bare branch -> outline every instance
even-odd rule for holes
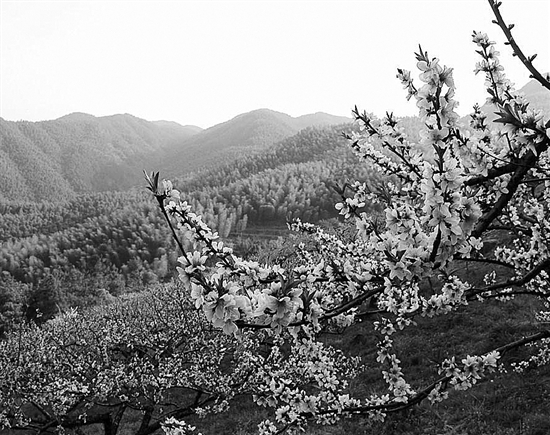
[[[501,14],[499,8],[502,2],[493,0],[488,0],[491,8],[496,18],[493,22],[499,26],[505,35],[509,44],[513,50],[513,54],[517,56],[529,71],[531,73],[531,77],[538,81],[542,86],[549,90],[550,90],[550,83],[534,66],[532,62],[536,56],[536,54],[527,58],[516,42],[511,32],[511,31],[514,26],[513,24],[509,25],[506,24]]]

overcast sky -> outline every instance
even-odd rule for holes
[[[257,108],[268,108],[296,116],[319,111],[349,116],[354,105],[378,115],[390,110],[399,115],[415,115],[415,103],[406,101],[394,71],[399,67],[415,71],[414,53],[419,44],[444,64],[454,68],[460,114],[467,114],[475,102],[484,103],[483,77],[473,75],[473,68],[477,59],[471,39],[473,29],[487,32],[497,42],[509,78],[520,88],[529,80],[528,73],[516,58],[512,58],[498,27],[490,22],[493,18],[487,0],[460,0],[264,1],[161,1],[20,1],[0,0],[0,81],[1,117],[10,120],[38,120],[54,119],[72,112],[84,112],[98,116],[127,113],[149,120],[165,119],[206,128]],[[514,34],[527,55],[538,53],[535,65],[542,71],[550,71],[550,0],[503,0],[502,13],[508,22],[515,23]]]

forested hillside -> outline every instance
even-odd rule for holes
[[[357,164],[349,169],[343,168],[355,160],[344,145],[341,129],[326,128],[322,129],[306,129],[262,154],[241,159],[238,163],[223,165],[175,180],[184,195],[197,211],[224,236],[245,228],[248,222],[266,226],[271,224],[284,225],[288,218],[298,217],[316,220],[336,215],[334,208],[335,193],[328,185],[335,180],[343,180],[354,171],[367,175]],[[0,239],[3,243],[3,268],[23,279],[24,274],[15,272],[21,265],[25,269],[30,258],[42,242],[48,245],[47,254],[37,256],[49,266],[52,261],[58,266],[66,264],[94,266],[97,261],[89,260],[101,252],[116,252],[122,246],[136,245],[136,252],[142,248],[145,258],[155,254],[155,250],[135,241],[142,234],[161,231],[163,235],[149,235],[144,238],[165,243],[168,234],[151,200],[141,188],[125,192],[110,192],[86,194],[65,201],[36,203],[28,202],[4,201],[0,210]],[[107,260],[119,267],[123,264],[116,258],[135,258],[137,253],[123,250]],[[70,253],[70,259],[56,259],[58,251]],[[113,245],[107,248],[104,243]],[[89,259],[83,262],[82,257]]]
[[[308,127],[333,125],[351,122],[351,118],[340,117],[322,113],[317,113],[294,118],[286,114],[266,109],[261,109],[242,114],[230,120],[207,129],[186,141],[184,145],[177,145],[172,147],[152,161],[170,177],[178,176],[217,164],[221,162],[236,161],[265,150],[274,144]]]
[[[56,301],[52,310],[80,303],[88,305],[99,287],[116,294],[135,284],[170,279],[173,275],[178,254],[170,238],[169,231],[152,198],[142,187],[125,192],[106,192],[82,194],[77,197],[55,202],[31,202],[3,201],[0,207],[0,269],[11,284],[4,286],[4,303],[13,306],[13,280],[33,286],[32,292],[43,292],[44,282],[54,283],[57,290],[45,298],[35,295],[35,299]],[[315,221],[337,216],[334,204],[339,198],[332,185],[356,177],[366,179],[370,177],[368,167],[354,157],[346,145],[342,133],[350,130],[349,126],[306,129],[259,154],[198,172],[173,181],[193,208],[230,244],[240,244],[240,236],[247,228],[261,238],[273,228],[281,228],[292,218]],[[74,296],[75,275],[80,281],[79,288],[88,288],[88,295]],[[112,283],[97,279],[98,275],[111,277]]]
[[[352,121],[347,118],[320,113],[294,118],[282,113],[263,109],[240,115],[231,120],[204,130],[195,126],[185,126],[169,121],[150,122],[127,114],[104,117],[96,117],[82,113],[74,113],[52,121],[34,122],[21,121],[13,122],[0,119],[0,181],[2,185],[0,200],[33,201],[57,201],[74,197],[75,193],[124,190],[141,184],[141,172],[143,168],[152,166],[162,168],[164,173],[170,177],[191,172],[203,167],[229,161],[259,152],[309,126],[337,124]]]
[[[2,146],[0,153],[2,192],[0,204],[0,268],[5,277],[35,286],[55,271],[68,276],[76,270],[93,277],[99,273],[113,273],[121,279],[113,288],[115,294],[128,282],[148,282],[171,278],[177,256],[164,221],[141,186],[123,192],[95,191],[109,188],[120,189],[134,182],[143,185],[142,168],[161,172],[161,177],[171,178],[184,197],[200,215],[230,243],[241,243],[241,237],[251,233],[260,238],[285,227],[286,222],[295,218],[313,222],[337,216],[334,205],[339,199],[335,187],[351,180],[373,180],[368,166],[354,156],[342,136],[353,128],[348,122],[336,127],[310,127],[294,133],[305,125],[348,120],[320,113],[296,118],[264,109],[241,115],[229,121],[206,130],[164,121],[150,122],[127,115],[98,118],[84,114],[72,114],[57,120],[38,123],[2,121]],[[413,141],[418,141],[419,120],[415,116],[399,120]],[[523,90],[536,94],[537,87],[527,85]],[[205,165],[199,170],[190,171],[201,162]],[[177,155],[175,144],[182,139]],[[151,159],[151,149],[158,158]]]
[[[246,219],[249,225],[284,224],[287,220],[298,217],[303,219],[316,221],[338,215],[333,206],[338,197],[333,187],[337,183],[342,183],[354,177],[366,179],[371,176],[369,169],[352,154],[343,137],[343,132],[351,130],[349,126],[328,128],[311,128],[303,130],[261,154],[243,157],[233,164],[228,164],[205,170],[182,179],[175,178],[174,183],[181,188],[183,194],[195,199],[202,205],[211,203],[229,205],[236,214],[237,220]]]
[[[129,287],[172,277],[178,255],[167,228],[151,198],[141,186],[122,192],[92,192],[107,184],[129,174],[143,186],[142,168],[161,172],[161,177],[170,178],[193,208],[229,243],[237,247],[251,233],[257,240],[280,233],[287,221],[297,218],[313,222],[338,216],[334,206],[340,197],[334,188],[351,180],[374,180],[368,165],[353,155],[343,136],[354,128],[350,123],[329,127],[310,127],[293,133],[307,123],[324,123],[343,119],[320,113],[298,118],[266,110],[258,110],[203,131],[169,122],[150,123],[127,115],[99,118],[83,114],[73,114],[54,121],[39,123],[2,121],[3,146],[0,163],[4,170],[1,174],[5,182],[0,203],[0,266],[4,279],[4,300],[0,294],[0,305],[13,304],[14,281],[30,286],[35,293],[47,283],[55,282],[57,290],[47,298],[56,300],[53,310],[76,304],[88,305],[100,287],[115,295]],[[413,141],[419,141],[419,118],[409,117],[399,121]],[[167,141],[186,136],[180,151],[167,162]],[[88,295],[74,296],[74,281],[78,279]],[[147,147],[157,147],[156,159],[144,160]],[[94,153],[113,163],[101,165],[90,156]],[[72,146],[88,149],[69,156]],[[123,172],[115,162],[128,162],[133,159]],[[190,171],[199,162],[205,163],[203,169]],[[98,281],[100,275],[109,278]]]
[[[154,123],[128,115],[117,115],[97,118],[91,115],[75,113],[52,121],[34,122],[21,121],[13,122],[0,119],[0,182],[2,186],[0,198],[12,200],[55,201],[70,197],[75,193],[125,189],[139,182],[139,172],[152,155],[175,143],[180,143],[198,132],[197,127],[185,127],[175,123]]]

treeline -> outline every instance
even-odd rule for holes
[[[111,210],[117,209],[128,200],[128,194],[113,193],[82,194],[78,198],[62,199],[58,202],[23,202],[8,201],[0,202],[0,241],[6,241],[12,239],[18,239],[32,236],[36,234],[46,235],[66,230],[85,222],[90,218],[108,215]]]

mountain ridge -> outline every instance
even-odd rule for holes
[[[141,182],[143,168],[172,168],[172,174],[180,174],[219,162],[230,160],[246,153],[254,153],[296,133],[304,125],[328,123],[331,119],[337,122],[342,119],[326,114],[321,115],[311,114],[301,119],[267,109],[259,109],[238,116],[204,130],[197,126],[180,124],[173,121],[148,121],[130,114],[118,114],[98,117],[82,112],[74,112],[53,120],[43,121],[10,121],[0,118],[0,182],[3,186],[0,196],[1,200],[24,200],[55,201],[73,196],[77,193],[112,190],[124,190]]]
[[[276,143],[289,137],[308,127],[325,126],[352,122],[352,119],[319,112],[298,117],[293,117],[287,114],[264,108],[254,110],[240,114],[224,122],[220,123],[201,131],[184,143],[176,145],[166,150],[166,155],[160,157],[154,162],[170,176],[178,176],[217,163],[221,160],[227,162],[248,154],[254,154],[268,148]]]
[[[163,127],[130,115],[119,115],[97,118],[92,115],[80,113],[73,113],[56,120],[34,122],[0,120],[0,166],[1,170],[0,179],[3,185],[2,196],[6,199],[20,199],[58,200],[60,196],[69,196],[77,192],[109,190],[120,186],[125,187],[139,179],[129,174],[145,163],[148,157],[174,142],[180,142],[194,133],[181,128]]]
[[[83,112],[73,112],[53,120],[43,121],[9,121],[0,117],[0,182],[2,186],[0,200],[55,201],[84,192],[125,190],[142,182],[142,169],[160,170],[169,177],[180,177],[204,168],[213,168],[222,163],[228,163],[260,153],[307,128],[352,123],[351,118],[317,112],[294,117],[284,113],[265,108],[260,108],[236,116],[228,120],[205,129],[192,125],[185,125],[165,120],[149,121],[130,114],[117,114],[97,117]],[[519,90],[533,106],[550,114],[550,98],[546,90],[532,79]],[[495,118],[495,109],[486,104],[482,107],[490,120]],[[415,119],[405,120],[414,127]],[[461,118],[467,123],[469,116]]]

